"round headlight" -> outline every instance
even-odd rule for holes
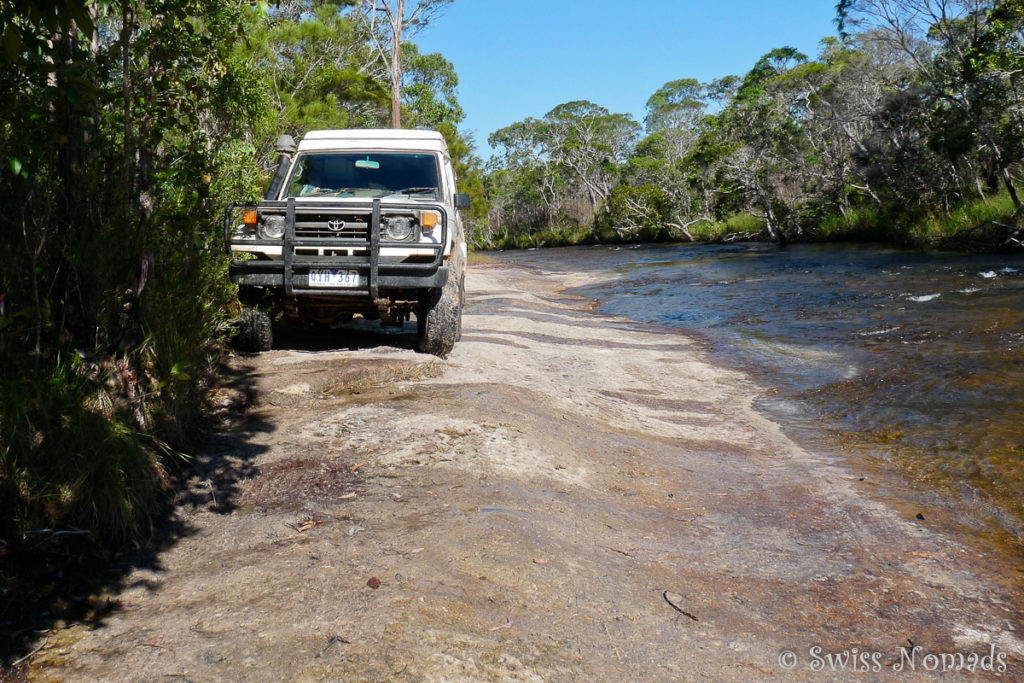
[[[385,225],[385,233],[388,239],[395,241],[404,241],[411,240],[414,235],[413,219],[410,217],[391,217],[386,220]]]
[[[283,237],[285,230],[285,217],[280,215],[271,215],[263,218],[260,223],[260,232],[265,239],[279,239]]]

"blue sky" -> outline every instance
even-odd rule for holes
[[[642,122],[646,99],[667,81],[688,77],[706,82],[730,74],[744,75],[759,57],[775,47],[792,46],[814,58],[820,39],[835,34],[834,17],[835,0],[642,0],[455,0],[446,13],[412,39],[423,52],[441,52],[455,67],[460,79],[459,98],[467,116],[461,128],[474,136],[479,154],[486,159],[491,154],[485,139],[491,132],[529,116],[540,117],[560,103],[582,99],[590,100],[614,112],[629,113]]]

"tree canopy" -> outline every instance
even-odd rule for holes
[[[766,237],[780,241],[870,229],[896,234],[899,229],[980,201],[986,214],[1001,220],[1004,197],[1012,214],[1021,210],[1017,191],[1023,154],[1024,1],[1020,0],[842,0],[836,5],[840,36],[823,38],[816,60],[786,46],[767,51],[745,74],[724,76],[706,84],[685,76],[665,83],[647,99],[642,136],[626,114],[611,115],[596,104],[567,102],[540,119],[528,118],[493,133],[489,140],[497,152],[491,161],[487,187],[492,206],[491,223],[480,235],[497,243],[532,244],[538,240],[559,241],[559,230],[574,240]]]

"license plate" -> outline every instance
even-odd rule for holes
[[[358,272],[354,271],[333,269],[314,269],[309,271],[308,280],[309,287],[357,287],[362,284]]]

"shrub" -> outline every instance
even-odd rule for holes
[[[145,448],[139,436],[110,412],[110,400],[100,386],[85,376],[84,362],[59,359],[49,367],[30,363],[4,375],[0,382],[0,532],[4,541],[18,543],[34,530],[72,527],[85,530],[99,543],[120,542],[134,536],[147,516],[159,505],[167,478],[154,450]]]

